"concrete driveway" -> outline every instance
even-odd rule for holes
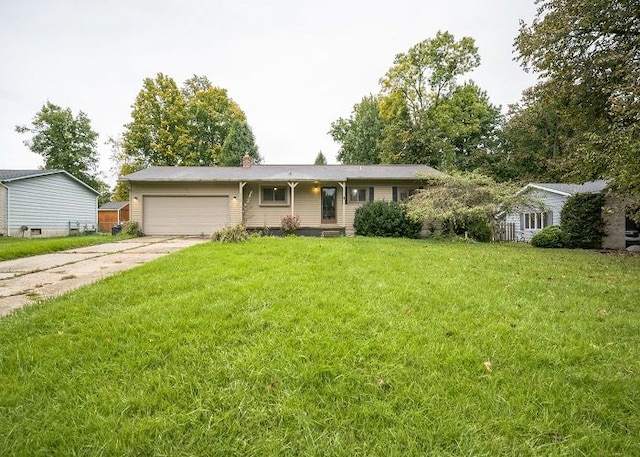
[[[61,252],[0,262],[0,317],[8,314],[19,307],[44,299],[61,295],[69,291],[102,279],[121,271],[127,270],[173,252],[208,241],[202,238],[176,237],[144,237],[117,242],[85,247]]]

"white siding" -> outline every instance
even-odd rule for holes
[[[8,213],[8,204],[7,197],[8,189],[4,185],[0,184],[0,235],[7,235],[8,233],[7,221]]]
[[[88,188],[63,173],[49,174],[4,183],[8,187],[9,231],[12,236],[22,236],[21,226],[26,226],[30,229],[42,229],[42,236],[61,236],[69,234],[69,222],[79,222],[83,224],[94,224],[97,228],[97,195]]]
[[[568,197],[554,193],[536,189],[529,192],[533,197],[541,201],[545,207],[544,211],[548,213],[552,212],[552,224],[546,225],[560,225],[561,213],[563,207]],[[511,213],[506,216],[506,222],[515,224],[516,241],[522,241],[529,242],[531,239],[539,230],[525,229],[523,222],[523,213],[533,213],[542,211],[538,208],[521,208],[518,212]]]

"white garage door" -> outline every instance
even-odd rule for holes
[[[209,235],[228,224],[229,220],[229,209],[228,196],[144,196],[143,201],[143,230],[146,235]]]

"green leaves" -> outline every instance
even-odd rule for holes
[[[99,178],[97,167],[98,163],[97,144],[98,133],[92,130],[90,120],[86,114],[81,111],[74,117],[70,108],[64,108],[47,101],[33,118],[31,128],[25,125],[16,127],[16,132],[33,135],[23,143],[33,152],[40,155],[44,158],[44,168],[49,169],[63,169],[96,190],[102,190],[106,186]]]
[[[447,170],[454,169],[464,170],[473,169],[496,143],[496,130],[501,118],[499,109],[491,105],[485,92],[472,83],[458,84],[458,78],[478,66],[480,62],[478,51],[472,38],[464,37],[457,42],[449,32],[438,32],[434,38],[425,40],[396,56],[394,64],[380,80],[381,93],[363,98],[355,107],[349,119],[339,119],[332,124],[330,133],[341,146],[337,159],[343,163],[420,163]]]
[[[260,159],[253,134],[246,121],[246,116],[240,108],[228,95],[226,89],[214,87],[206,77],[195,76],[185,82],[181,91],[171,77],[159,73],[155,79],[146,78],[133,106],[131,122],[125,126],[125,132],[123,136],[123,155],[120,160],[121,166],[133,163],[140,167],[152,165],[185,166],[240,165],[244,154],[250,154],[257,163]]]
[[[613,187],[628,199],[630,195],[640,206],[640,174],[638,170],[637,152],[640,145],[640,87],[637,82],[640,65],[640,4],[635,0],[577,0],[569,2],[562,0],[539,0],[538,15],[531,24],[521,23],[520,33],[515,42],[521,63],[525,68],[539,72],[544,80],[536,88],[558,107],[558,113],[566,119],[561,125],[569,129],[568,141],[569,159],[567,175],[573,179],[614,178]],[[527,104],[526,109],[538,109],[536,105]]]

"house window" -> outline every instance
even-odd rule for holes
[[[407,200],[409,198],[417,192],[418,188],[412,187],[399,187],[398,190],[398,200],[401,201]]]
[[[349,193],[350,201],[355,202],[365,202],[367,201],[366,196],[366,188],[350,188]]]
[[[287,198],[287,188],[283,186],[266,186],[261,188],[261,204],[270,205],[285,205],[288,203]]]
[[[535,212],[537,213],[523,213],[522,218],[522,229],[529,230],[538,230],[543,228],[550,224],[548,222],[548,217],[547,213]]]

